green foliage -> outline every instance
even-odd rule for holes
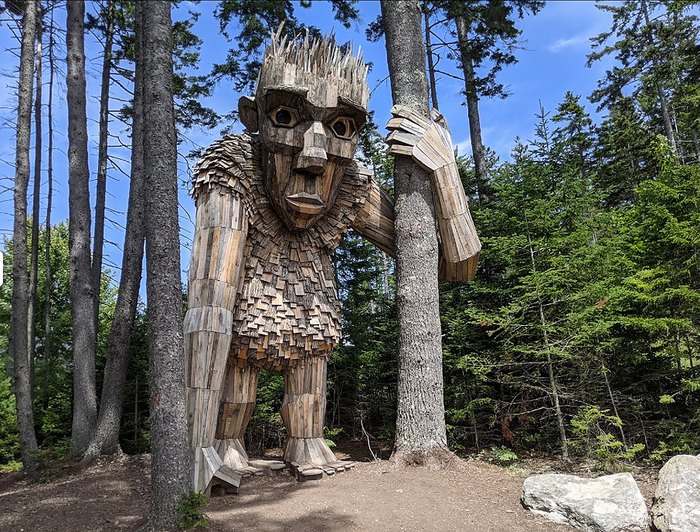
[[[511,449],[505,446],[493,446],[488,450],[481,451],[477,456],[478,459],[503,466],[509,466],[518,460],[517,454]]]
[[[45,337],[44,316],[46,305],[46,267],[44,253],[40,253],[38,268],[38,283],[35,309],[36,335],[34,343],[34,416],[39,445],[44,449],[37,458],[50,471],[52,462],[60,462],[65,441],[70,435],[72,416],[72,330],[69,288],[69,269],[68,230],[65,222],[52,226],[50,255],[52,275],[50,316],[51,327],[49,343]],[[6,278],[7,282],[0,287],[0,463],[19,459],[19,448],[14,401],[11,385],[11,363],[7,349],[7,333],[9,329],[11,289],[11,278]],[[103,276],[102,281],[97,350],[98,382],[100,386],[106,349],[106,341],[116,301],[116,291],[110,283],[111,272],[107,271]],[[5,271],[11,271],[12,251],[12,242],[6,242]],[[45,247],[45,232],[42,227],[39,237],[40,250]],[[146,401],[143,408],[146,415],[148,410]]]
[[[0,464],[0,472],[5,473],[10,473],[20,471],[23,469],[23,465],[21,461],[13,460],[6,463]]]
[[[396,375],[395,357],[397,336],[395,309],[393,270],[393,261],[353,233],[349,233],[336,251],[335,256],[344,330],[344,337],[330,359],[328,373],[328,414],[327,423],[331,430],[341,426],[349,436],[363,437],[362,426],[373,436],[383,439],[390,438],[395,427]]]
[[[577,414],[571,419],[572,435],[572,449],[589,458],[594,458],[601,469],[607,471],[618,471],[623,469],[622,461],[631,461],[646,447],[642,444],[635,444],[628,447],[609,431],[622,427],[622,421],[618,417],[609,415],[608,410],[603,410],[596,406],[581,407]]]
[[[8,467],[11,471],[14,466],[11,464],[16,464],[15,460],[19,455],[19,438],[17,424],[15,401],[15,397],[11,388],[11,380],[7,374],[7,361],[9,361],[7,354],[7,335],[0,332],[0,467]],[[0,323],[0,327],[7,328],[8,323],[3,320]],[[0,301],[0,305],[8,301],[3,298]],[[1,291],[5,287],[0,287]]]
[[[669,442],[661,440],[658,445],[649,455],[648,459],[650,462],[661,463],[665,462],[671,457],[680,454],[696,454],[698,447],[697,437],[686,434],[671,433],[668,438]]]
[[[129,350],[129,364],[125,389],[122,421],[120,431],[120,445],[125,452],[135,454],[149,452],[150,442],[149,403],[150,399],[148,386],[149,380],[149,370],[146,310],[141,304],[137,309]]]
[[[208,498],[202,492],[194,491],[183,495],[178,503],[178,512],[180,517],[178,523],[179,529],[206,528],[210,525],[207,517],[203,511],[208,503]]]
[[[333,448],[338,447],[334,440],[338,438],[343,431],[343,429],[339,427],[335,428],[324,427],[324,435],[325,441],[329,448]]]
[[[279,448],[283,446],[285,435],[285,428],[281,417],[280,410],[284,393],[284,379],[282,374],[261,370],[258,377],[258,388],[256,400],[256,407],[246,432],[246,443],[248,450],[263,454],[264,450],[271,447]]]

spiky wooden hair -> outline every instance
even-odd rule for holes
[[[366,109],[369,93],[367,82],[368,67],[363,60],[360,50],[355,56],[351,50],[345,50],[337,45],[333,34],[319,38],[309,36],[308,32],[302,37],[297,36],[290,38],[284,33],[282,24],[272,35],[270,44],[266,48],[258,81],[257,92],[259,96],[268,87],[274,86],[301,85],[312,88],[323,80],[323,85],[335,84],[338,95],[351,100]]]

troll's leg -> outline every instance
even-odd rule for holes
[[[343,470],[350,464],[339,462],[328,446],[323,436],[323,431],[326,407],[327,357],[309,357],[285,372],[285,394],[281,412],[288,436],[284,458],[285,462],[289,462],[299,478],[312,476]]]
[[[193,455],[193,490],[208,492],[215,477],[222,483],[237,487],[241,476],[233,475],[229,469],[225,468],[214,447],[219,406],[231,334],[222,326],[219,331],[214,325],[207,328],[211,330],[200,330],[199,323],[219,323],[230,312],[220,308],[207,307],[190,309],[185,319],[185,350],[187,361],[187,386],[188,420],[190,432],[190,444]]]
[[[250,366],[245,360],[231,358],[226,369],[226,377],[222,397],[216,434],[218,452],[224,464],[233,469],[241,469],[248,466],[248,458],[243,443],[243,437],[255,407],[255,401],[259,368]]]

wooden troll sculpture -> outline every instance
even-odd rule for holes
[[[235,492],[242,477],[265,465],[249,461],[242,440],[254,408],[258,373],[261,368],[284,373],[285,393],[281,413],[288,437],[284,458],[298,479],[317,478],[352,466],[337,460],[323,438],[328,359],[341,334],[340,310],[331,254],[349,226],[390,255],[394,255],[393,201],[376,185],[370,172],[354,159],[360,129],[365,123],[368,105],[367,67],[362,60],[336,46],[332,38],[289,40],[277,33],[265,53],[254,98],[241,97],[238,110],[247,134],[226,136],[209,147],[195,169],[193,193],[196,203],[196,226],[189,276],[188,310],[184,322],[190,443],[194,456],[193,489],[208,492],[217,484]],[[445,128],[406,109],[395,106],[389,125],[390,153],[412,155],[416,162],[431,172],[441,248],[440,277],[444,280],[464,281],[473,276],[480,247],[459,178],[449,133]]]

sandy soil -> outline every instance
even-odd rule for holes
[[[553,524],[524,510],[519,503],[521,484],[528,473],[524,470],[513,471],[482,462],[461,462],[448,471],[436,471],[419,468],[394,470],[387,461],[359,463],[354,470],[318,481],[296,482],[287,472],[271,477],[245,478],[239,494],[212,498],[206,511],[212,530],[301,531],[476,531],[481,532],[564,531],[573,529],[566,526]],[[90,531],[138,529],[145,522],[149,501],[149,456],[123,457],[109,460],[104,459],[82,471],[65,470],[60,478],[44,484],[31,483],[20,473],[0,475],[0,531]]]

